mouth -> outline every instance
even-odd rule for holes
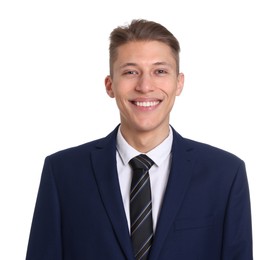
[[[157,106],[161,101],[157,100],[155,101],[132,101],[132,103],[138,107],[142,107],[149,108]]]

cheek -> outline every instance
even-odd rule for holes
[[[117,92],[116,91],[115,96],[116,102],[118,107],[120,110],[124,108],[123,107],[127,106],[126,105],[125,103],[127,102],[126,100],[121,93]]]
[[[177,85],[172,86],[174,87],[167,89],[169,90],[165,92],[168,94],[169,98],[173,99],[180,94],[180,90],[177,86]]]

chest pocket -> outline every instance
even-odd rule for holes
[[[200,218],[190,218],[178,219],[174,224],[174,228],[175,230],[190,229],[201,229],[213,227],[215,224],[214,217],[212,216],[208,217]]]

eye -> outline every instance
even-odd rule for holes
[[[158,69],[154,72],[159,75],[163,74],[167,74],[167,71],[163,69]]]
[[[129,71],[125,71],[124,70],[123,75],[134,75],[138,74],[137,71],[131,70],[127,70]]]

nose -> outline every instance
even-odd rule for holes
[[[141,93],[146,93],[154,90],[154,83],[151,76],[147,74],[143,74],[139,77],[136,87],[136,91],[143,92]]]

